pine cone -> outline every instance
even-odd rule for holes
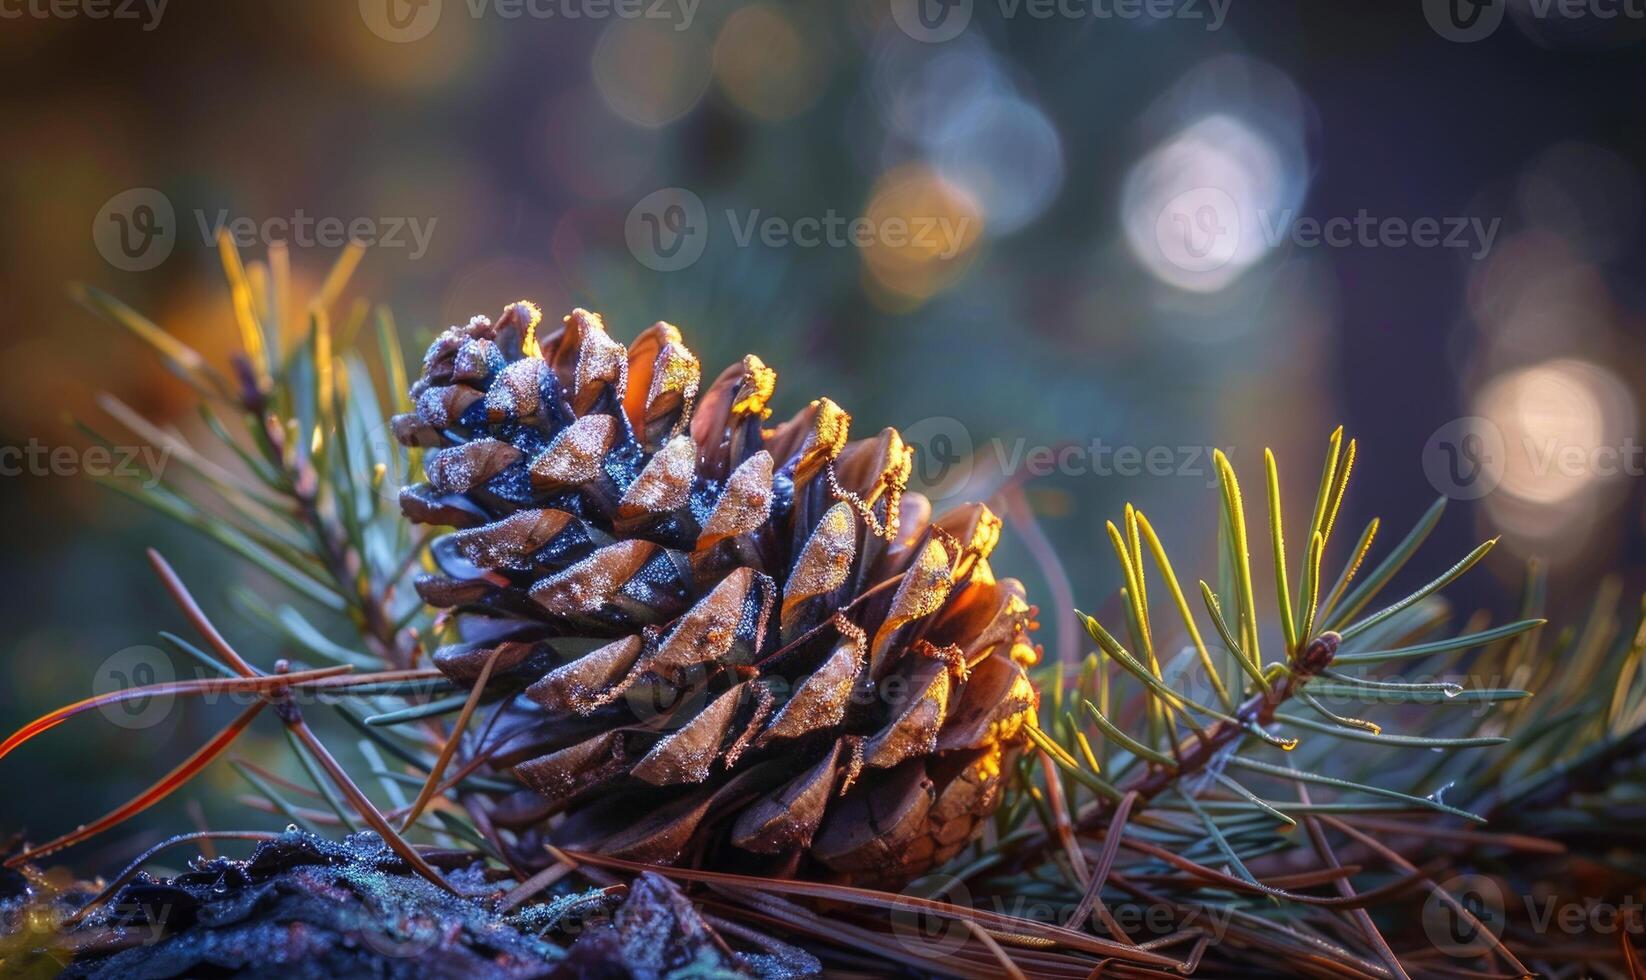
[[[414,522],[458,527],[432,546],[440,572],[418,582],[424,601],[452,612],[460,641],[435,651],[433,662],[454,681],[471,687],[490,663],[486,695],[504,699],[482,737],[490,764],[511,770],[528,789],[465,803],[483,822],[512,833],[516,859],[533,864],[546,842],[644,861],[881,884],[903,882],[959,853],[994,810],[1038,698],[1024,671],[1039,654],[1028,638],[1034,613],[1016,580],[995,580],[987,561],[1002,524],[983,504],[966,505],[933,520],[926,499],[904,491],[913,453],[894,429],[849,443],[849,415],[828,399],[815,400],[786,423],[764,428],[776,373],[750,354],[699,394],[700,368],[675,327],[659,321],[625,349],[594,314],[576,309],[553,335],[538,337],[539,310],[525,302],[444,332],[431,346],[412,392],[416,411],[394,418],[397,439],[426,449],[427,482],[401,491],[402,509]]]

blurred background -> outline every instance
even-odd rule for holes
[[[392,305],[412,352],[445,326],[529,297],[553,316],[580,305],[600,311],[620,340],[661,318],[679,324],[709,372],[751,350],[778,370],[780,417],[824,393],[851,410],[858,435],[898,424],[921,450],[916,479],[942,500],[1016,480],[1084,609],[1110,608],[1119,578],[1102,524],[1132,500],[1152,516],[1183,575],[1213,577],[1217,515],[1210,446],[1231,453],[1258,521],[1263,448],[1275,449],[1295,522],[1306,520],[1328,434],[1341,422],[1360,447],[1344,515],[1354,532],[1379,515],[1391,543],[1442,493],[1455,499],[1410,578],[1429,579],[1487,535],[1505,544],[1453,592],[1462,608],[1511,609],[1529,557],[1548,562],[1555,608],[1577,616],[1608,573],[1646,585],[1642,231],[1646,104],[1639,97],[1646,24],[1625,5],[1074,0],[368,0],[9,4],[0,25],[5,215],[0,231],[0,442],[2,467],[0,728],[83,696],[119,652],[183,624],[146,567],[143,547],[163,548],[237,645],[266,664],[280,651],[223,599],[231,584],[278,592],[197,536],[95,485],[74,418],[110,427],[100,391],[189,434],[200,428],[191,393],[138,344],[70,302],[68,285],[82,281],[116,294],[221,364],[239,344],[212,237],[226,226],[250,259],[285,240],[299,288],[316,286],[349,236],[372,244],[350,292]],[[45,839],[124,800],[221,725],[224,707],[177,711],[138,731],[81,717],[0,763],[0,827]],[[226,799],[243,788],[223,765],[137,822],[66,855],[75,868],[107,870],[170,830],[260,823]],[[997,566],[1030,582],[1051,648],[1065,622],[1022,513],[1012,516]]]

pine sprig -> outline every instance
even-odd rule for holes
[[[405,397],[393,387],[405,372],[398,336],[386,312],[378,315],[378,340],[391,397],[382,398],[362,357],[337,345],[331,325],[334,305],[362,256],[358,246],[345,251],[304,313],[289,292],[289,275],[273,274],[287,263],[282,245],[271,246],[269,262],[245,265],[226,236],[219,244],[243,348],[226,375],[178,338],[98,289],[76,286],[75,299],[150,346],[202,396],[201,415],[217,447],[197,447],[176,432],[154,425],[111,397],[101,401],[113,420],[132,434],[166,449],[192,480],[167,468],[128,481],[106,480],[115,489],[202,532],[315,605],[345,614],[369,655],[356,660],[407,668],[416,656],[422,607],[408,586],[416,557],[396,508],[383,500],[414,461],[387,434],[384,421]],[[347,647],[327,639],[296,606],[269,608],[284,638],[303,653],[335,661]],[[240,462],[239,473],[212,460],[226,451]],[[94,426],[81,423],[87,431],[104,441]]]
[[[1234,938],[1255,955],[1327,957],[1322,976],[1344,969],[1401,977],[1406,972],[1371,918],[1356,910],[1348,938],[1317,910],[1331,905],[1321,897],[1277,886],[1276,856],[1310,846],[1341,901],[1367,904],[1332,852],[1321,822],[1423,812],[1478,823],[1482,815],[1441,798],[1446,781],[1434,770],[1415,782],[1379,780],[1377,767],[1342,764],[1369,742],[1366,754],[1437,752],[1446,760],[1508,741],[1501,731],[1457,732],[1448,718],[1466,705],[1502,710],[1529,696],[1517,686],[1465,688],[1456,683],[1344,672],[1372,665],[1404,665],[1519,641],[1544,625],[1533,611],[1506,625],[1432,639],[1442,590],[1484,558],[1495,542],[1489,540],[1412,593],[1378,606],[1383,588],[1406,566],[1442,515],[1443,498],[1369,574],[1359,575],[1379,527],[1374,520],[1347,551],[1342,569],[1331,575],[1324,568],[1357,450],[1339,431],[1333,432],[1303,547],[1288,547],[1277,460],[1265,452],[1267,547],[1276,605],[1271,627],[1260,617],[1245,494],[1228,458],[1215,454],[1221,509],[1220,549],[1229,570],[1223,589],[1197,582],[1204,618],[1192,609],[1174,567],[1147,517],[1132,507],[1108,530],[1121,570],[1121,608],[1129,646],[1095,617],[1078,613],[1097,649],[1072,677],[1060,669],[1043,685],[1042,725],[1033,736],[1048,770],[1022,769],[1018,790],[1033,803],[1003,809],[999,860],[968,882],[1002,894],[1022,889],[1052,860],[1076,914],[1146,894],[1183,916],[1206,901],[1212,883],[1222,902],[1245,908],[1265,934]],[[1089,791],[1087,799],[1069,798],[1067,818],[1078,840],[1051,831],[1065,815],[1046,815],[1052,796],[1036,787],[1066,780]],[[1157,625],[1147,598],[1152,576],[1165,585],[1172,624]],[[1368,708],[1400,704],[1398,725],[1357,717]],[[1161,656],[1169,629],[1188,641],[1178,657]],[[1266,658],[1263,639],[1273,629],[1281,651]],[[1521,969],[1513,954],[1499,947],[1500,966]],[[1088,858],[1108,876],[1079,873]],[[1433,886],[1417,868],[1398,873]],[[1303,839],[1287,831],[1301,822],[1309,828]],[[1023,820],[1040,811],[1039,828]],[[1269,899],[1253,906],[1241,894]],[[1134,875],[1154,883],[1143,892]]]

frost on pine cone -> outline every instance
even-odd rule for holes
[[[626,348],[608,335],[599,316],[576,309],[553,334],[539,335],[539,311],[525,302],[444,332],[429,349],[410,412],[393,420],[400,442],[424,448],[427,482],[402,491],[402,509],[415,522],[456,527],[432,546],[440,572],[418,582],[424,600],[452,612],[461,641],[435,651],[434,664],[462,686],[477,684],[488,665],[487,694],[505,700],[491,726],[476,726],[491,765],[514,772],[523,789],[465,802],[478,818],[513,834],[516,860],[540,863],[545,842],[643,861],[892,885],[958,854],[994,810],[1038,699],[1024,671],[1038,655],[1028,638],[1033,613],[1017,580],[995,580],[987,561],[1002,525],[983,504],[966,505],[933,520],[927,500],[904,490],[913,454],[894,429],[848,442],[849,415],[826,398],[814,401],[786,423],[766,428],[776,373],[750,354],[700,392],[700,367],[674,326],[658,322]]]

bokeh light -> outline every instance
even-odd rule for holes
[[[933,139],[938,167],[943,176],[976,198],[988,214],[990,234],[1006,235],[1018,230],[1039,216],[1053,201],[1063,181],[1064,169],[1060,139],[1050,119],[1036,105],[1015,96],[997,95],[972,102],[941,126]]]
[[[600,94],[610,108],[620,116],[642,127],[660,127],[682,117],[702,98],[711,78],[712,62],[710,49],[699,31],[678,31],[662,21],[617,19],[604,30],[594,50],[592,64],[593,78]]]
[[[911,308],[954,283],[967,269],[984,229],[985,216],[978,203],[927,166],[911,165],[888,172],[877,181],[864,210],[869,243],[862,250],[865,274],[881,300],[891,308]]]
[[[1612,259],[1636,231],[1641,207],[1641,179],[1632,166],[1611,150],[1590,144],[1563,142],[1543,150],[1524,168],[1517,185],[1517,203],[1530,224],[1558,233],[1577,246],[1592,260]]]
[[[1488,341],[1487,360],[1492,365],[1523,363],[1580,345],[1603,342],[1613,317],[1605,283],[1599,271],[1579,256],[1569,240],[1555,233],[1534,229],[1506,236],[1486,259],[1471,269],[1468,294],[1470,311]]]
[[[1561,357],[1506,373],[1486,384],[1475,400],[1474,413],[1494,424],[1503,436],[1504,454],[1496,490],[1485,498],[1489,517],[1510,534],[1540,540],[1573,535],[1574,527],[1588,524],[1598,504],[1610,498],[1629,475],[1640,476],[1640,448],[1636,440],[1636,407],[1628,388],[1614,372],[1582,360]]]
[[[728,18],[717,37],[713,53],[715,76],[729,100],[758,120],[769,122],[789,118],[807,110],[821,95],[830,70],[830,46],[821,26],[797,21],[805,12],[805,7],[783,8],[762,2],[739,9]]]
[[[564,187],[585,198],[599,199],[635,191],[655,169],[660,140],[656,130],[634,125],[618,116],[585,85],[558,94],[550,100],[534,135],[544,179],[551,186]]]
[[[915,43],[894,30],[884,33],[873,55],[870,94],[885,129],[898,145],[924,150],[933,146],[953,119],[992,96],[1009,93],[1011,89],[997,58],[984,41],[969,33],[937,46]]]
[[[1160,281],[1193,292],[1211,292],[1223,289],[1264,256],[1274,245],[1263,237],[1264,222],[1275,220],[1283,200],[1280,161],[1273,148],[1258,134],[1234,117],[1218,114],[1197,122],[1141,159],[1127,177],[1122,192],[1122,213],[1126,239],[1136,259]]]
[[[1185,74],[1143,114],[1142,127],[1156,141],[1131,168],[1120,190],[1121,227],[1134,258],[1159,281],[1189,292],[1210,293],[1224,289],[1280,244],[1305,193],[1310,168],[1303,144],[1305,108],[1301,94],[1288,76],[1272,66],[1247,57],[1227,55],[1208,60]]]

